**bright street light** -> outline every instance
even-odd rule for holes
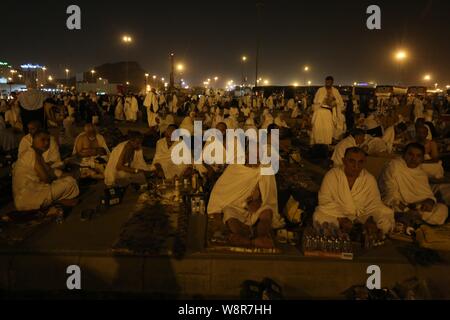
[[[424,76],[423,79],[423,80],[428,81],[432,80],[431,79],[431,75],[428,74]]]
[[[178,64],[177,66],[177,70],[180,71],[180,72],[184,70],[184,65],[182,64]]]
[[[125,43],[131,43],[132,41],[132,37],[131,37],[127,35],[126,35],[122,37],[122,41]]]
[[[406,58],[407,60],[408,55],[406,51],[402,50],[398,50],[395,54],[395,58],[396,60],[401,62],[405,60]]]
[[[242,61],[245,62],[247,61],[247,57],[246,56],[242,56]]]

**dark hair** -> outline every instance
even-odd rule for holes
[[[404,122],[400,122],[402,123],[399,123],[396,127],[403,132],[407,130],[407,126]]]
[[[349,154],[354,153],[359,153],[365,155],[363,156],[367,156],[367,153],[362,149],[358,147],[349,147],[351,148],[347,148],[345,152],[344,158],[346,158]]]
[[[130,130],[129,132],[128,130],[128,139],[131,140],[143,140],[144,138],[143,134],[141,132],[137,131]]]
[[[32,136],[33,139],[38,136],[42,134],[50,135],[50,133],[46,130],[41,128],[37,130]]]
[[[328,81],[334,81],[334,78],[331,76],[327,76],[325,80]]]
[[[407,145],[404,151],[404,156],[409,150],[410,149],[417,149],[421,151],[424,156],[425,154],[425,148],[422,144],[416,143],[411,143]]]
[[[357,129],[359,128],[352,130],[351,133],[352,137],[361,136],[366,134],[366,132],[362,129]]]
[[[168,125],[168,126],[166,130],[170,128],[174,128],[172,129],[176,130],[178,129],[178,126],[175,124],[172,124]]]
[[[273,123],[271,124],[267,127],[267,131],[270,135],[271,133],[271,131],[276,129],[280,129],[279,128],[276,124]]]
[[[224,122],[220,122],[216,124],[216,128],[218,125],[221,125],[226,126],[224,127],[228,129],[228,127],[226,123]]]
[[[425,122],[425,118],[417,118],[415,124],[416,125],[425,124],[426,120]]]
[[[42,127],[42,123],[38,120],[33,120],[29,122],[28,125],[30,125],[30,124],[38,126],[40,128]]]

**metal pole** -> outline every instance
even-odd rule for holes
[[[171,53],[170,58],[171,56],[171,65],[170,82],[170,88],[172,91],[175,87],[175,81],[174,74],[175,76],[174,69],[175,69],[174,62],[174,53]]]
[[[260,31],[261,13],[263,5],[263,0],[257,0],[256,6],[257,12],[257,21],[256,28],[257,26],[256,34],[257,38],[256,49],[256,58],[255,87],[258,87],[259,68],[260,48]]]

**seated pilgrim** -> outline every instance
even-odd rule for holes
[[[13,172],[13,195],[16,208],[20,211],[27,211],[50,207],[54,203],[70,206],[76,205],[77,202],[75,198],[79,195],[79,191],[77,183],[75,179],[69,176],[57,178],[54,171],[44,159],[44,154],[49,150],[51,143],[51,138],[49,133],[40,129],[33,131],[32,145],[20,154],[19,158],[14,167]]]
[[[252,167],[244,165],[229,165],[215,185],[212,191],[208,206],[208,214],[210,215],[223,213],[223,221],[228,227],[231,233],[229,241],[234,245],[243,246],[251,246],[253,239],[255,247],[268,248],[273,248],[272,229],[283,227],[283,222],[278,212],[277,197],[277,189],[275,176],[271,175],[261,175],[260,167]]]
[[[50,143],[49,147],[42,155],[45,162],[53,168],[59,168],[63,166],[63,162],[61,160],[58,143],[54,137],[50,135]],[[28,125],[29,134],[23,137],[19,145],[18,154],[19,159],[26,151],[32,148],[33,140],[33,134],[39,130],[43,127],[39,121],[31,121]]]
[[[427,175],[420,166],[424,163],[425,149],[421,144],[411,143],[406,148],[403,157],[390,161],[384,169],[380,178],[380,189],[384,203],[392,208],[397,212],[407,212],[409,211],[418,212],[422,220],[432,225],[441,225],[445,223],[448,215],[448,206],[438,203],[430,186]]]
[[[109,149],[103,136],[97,133],[95,126],[89,123],[84,126],[84,132],[82,133],[76,138],[74,146],[73,155],[81,158],[80,168],[81,178],[85,178],[90,177],[96,179],[104,179],[105,164],[106,164],[110,153]]]
[[[145,172],[150,171],[150,166],[145,161],[142,148],[143,136],[140,132],[130,131],[128,135],[129,140],[121,143],[114,148],[109,158],[105,171],[105,183],[107,187],[118,185],[124,186],[132,183],[141,184],[146,184]]]
[[[285,116],[284,114],[280,112],[276,118],[275,118],[274,122],[280,129],[284,128],[288,129],[289,127],[286,122],[285,120]]]
[[[444,169],[440,160],[439,148],[436,142],[427,138],[429,133],[429,129],[423,125],[417,125],[416,128],[416,132],[415,136],[416,138],[416,142],[424,146],[425,150],[424,162],[421,167],[427,174],[430,178],[441,179],[444,177]]]
[[[401,144],[405,134],[407,130],[407,125],[402,122],[398,124],[390,127],[386,129],[382,138],[386,144],[387,146],[387,151],[388,153],[392,153],[394,151],[394,147]]]
[[[315,211],[313,218],[315,222],[322,224],[326,222],[342,228],[348,230],[348,226],[356,222],[366,224],[376,223],[377,228],[385,234],[390,233],[393,229],[395,223],[393,210],[384,205],[381,199],[376,179],[364,168],[366,161],[366,154],[361,148],[353,147],[346,150],[343,161],[343,166],[331,169],[325,176],[319,194],[319,204]]]
[[[334,152],[331,158],[334,167],[342,166],[345,153],[348,148],[356,147],[360,147],[365,141],[366,137],[364,130],[360,129],[355,129],[348,137],[344,139],[335,146]]]
[[[172,151],[180,144],[184,143],[181,138],[179,142],[175,142],[171,140],[172,135],[175,130],[177,130],[177,126],[172,124],[168,126],[168,127],[164,134],[164,137],[157,142],[155,155],[152,163],[151,170],[156,171],[159,177],[167,179],[174,179],[172,178],[188,175],[190,174],[190,167],[185,164],[175,164],[172,160]],[[189,153],[189,159],[191,156]]]
[[[223,221],[227,226],[231,233],[229,239],[232,244],[245,247],[253,245],[260,248],[273,248],[272,230],[283,227],[285,223],[278,213],[277,192],[277,186],[275,175],[263,175],[262,173],[273,172],[271,165],[251,164],[232,164],[227,167],[222,175],[216,183],[212,191],[208,206],[208,215],[223,214]],[[267,143],[270,150],[271,138],[269,134]],[[246,153],[247,158],[246,162],[249,163],[249,152]],[[261,170],[269,170],[265,172]]]
[[[203,163],[199,165],[195,165],[196,169],[203,175],[207,174],[210,178],[216,173],[220,173],[225,169],[227,157],[226,152],[226,140],[227,124],[221,122],[216,125],[215,129],[217,129],[222,138],[222,141],[212,137],[206,142],[203,148]],[[220,148],[222,152],[222,155],[216,153]]]
[[[189,131],[192,136],[194,133],[194,122],[196,118],[197,114],[195,110],[194,110],[190,112],[189,115],[184,118],[180,125],[180,129],[185,129]]]

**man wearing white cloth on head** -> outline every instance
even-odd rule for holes
[[[326,222],[342,228],[348,223],[359,222],[365,224],[374,221],[378,229],[386,234],[392,231],[395,223],[393,210],[384,205],[381,199],[376,179],[364,168],[366,161],[366,155],[362,149],[356,147],[347,149],[343,160],[344,166],[332,169],[326,174],[319,192],[319,204],[314,214],[314,221],[321,224]]]
[[[407,212],[411,210],[418,212],[422,220],[432,225],[441,225],[445,223],[448,215],[448,207],[437,202],[429,183],[427,175],[422,169],[420,165],[424,162],[425,148],[421,145],[416,143],[412,143],[407,146],[402,158],[392,160],[384,169],[379,181],[383,202],[398,212]]]
[[[283,227],[284,223],[278,212],[277,195],[277,190],[275,176],[271,175],[261,175],[261,167],[251,167],[244,165],[229,165],[223,174],[219,179],[213,188],[208,207],[208,215],[223,213],[223,221],[229,228],[231,232],[230,240],[233,244],[241,246],[250,246],[252,242],[251,239],[253,232],[253,228],[256,228],[255,241],[255,246],[263,248],[273,248],[272,229]]]
[[[330,76],[326,78],[326,83],[325,87],[320,88],[316,94],[314,101],[314,113],[312,119],[312,137],[311,135],[312,144],[324,144],[328,145],[332,144],[333,137],[337,139],[345,132],[345,118],[342,112],[344,105],[343,100],[338,90],[333,87],[334,79]]]

